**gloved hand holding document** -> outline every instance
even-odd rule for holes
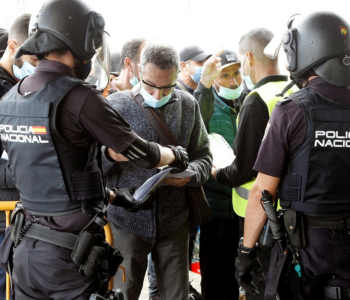
[[[188,170],[188,169],[180,173],[170,173],[174,168],[167,168],[156,174],[150,178],[141,186],[136,190],[134,195],[134,199],[139,201],[141,200],[148,194],[162,184],[163,179],[168,178],[185,178],[190,177],[196,174],[197,172],[192,171]]]

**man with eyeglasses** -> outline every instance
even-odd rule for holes
[[[175,88],[190,93],[192,96],[196,88],[201,77],[203,63],[212,55],[207,53],[197,46],[193,45],[184,48],[179,52],[180,60],[180,71],[178,75],[177,84]],[[159,288],[156,280],[153,261],[149,258],[148,270],[149,286],[149,296],[150,300],[159,300]],[[190,236],[189,241],[189,268],[191,271],[191,266],[195,241],[198,229],[198,226],[189,221],[189,232]],[[189,283],[189,291],[194,300],[201,300],[202,298],[200,293]]]
[[[131,126],[134,131],[141,137],[148,140],[161,142],[159,138],[133,97],[140,94],[144,100],[142,106],[146,109],[155,110],[174,136],[178,144],[187,149],[190,159],[188,170],[197,172],[194,176],[186,178],[168,178],[163,181],[163,185],[157,188],[154,209],[132,212],[110,206],[108,210],[108,215],[111,222],[114,240],[118,240],[118,246],[124,256],[123,266],[127,269],[126,283],[122,283],[122,277],[117,275],[115,279],[116,286],[121,287],[126,300],[137,300],[140,296],[147,267],[147,257],[150,252],[154,262],[157,279],[162,300],[188,300],[188,283],[189,279],[188,262],[188,215],[189,211],[185,201],[184,187],[198,186],[202,184],[209,178],[212,162],[207,133],[201,117],[197,101],[188,93],[175,89],[179,65],[179,56],[175,49],[170,46],[158,44],[147,44],[141,53],[139,70],[141,82],[130,91],[112,94],[107,98],[110,104]],[[112,163],[107,157],[103,157],[104,172],[107,178],[107,186],[130,187],[139,187],[149,178],[158,172],[155,170],[144,170],[129,163],[125,157],[120,157],[118,162]]]
[[[180,58],[180,68],[181,70],[178,76],[178,80],[176,88],[183,90],[193,95],[194,91],[197,87],[200,80],[202,71],[202,67],[205,62],[212,54],[205,53],[199,46],[192,45],[184,48],[179,52]]]

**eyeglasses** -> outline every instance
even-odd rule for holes
[[[166,94],[168,94],[168,92],[170,92],[172,88],[173,88],[178,84],[176,83],[172,85],[165,86],[159,87],[146,82],[143,78],[141,73],[140,72],[140,76],[142,83],[143,83],[147,86],[152,88],[152,89],[156,88],[154,89],[164,90],[162,91]]]

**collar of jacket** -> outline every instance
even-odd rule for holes
[[[234,111],[234,109],[226,104],[227,103],[224,103],[213,87],[212,90],[213,88],[213,92],[215,99],[216,102],[221,109],[227,111],[227,112]],[[237,99],[236,100],[232,100],[232,101],[236,101]]]

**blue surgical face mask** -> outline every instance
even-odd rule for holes
[[[195,74],[193,75],[189,73],[191,77],[194,82],[199,83],[200,79],[201,79],[202,71],[203,67],[199,66],[196,66],[194,67],[190,65],[190,66],[194,68],[195,72]]]
[[[145,101],[148,105],[154,108],[159,108],[165,105],[169,101],[171,97],[171,93],[159,100],[157,100],[151,95],[142,87],[140,93]]]
[[[242,85],[241,85],[237,88],[233,90],[233,89],[228,88],[220,86],[215,80],[214,80],[217,85],[218,85],[220,89],[218,93],[219,96],[227,100],[235,100],[239,98],[241,96],[243,89]]]
[[[249,65],[249,69],[247,77],[244,73],[243,68],[244,63],[246,59],[246,57],[245,57],[242,64],[242,71],[243,77],[248,89],[251,90],[253,89],[255,85],[252,82],[250,76],[250,67]]]
[[[33,74],[36,68],[37,67],[35,67],[26,61],[24,59],[24,63],[21,68],[20,68],[14,64],[12,66],[13,73],[16,78],[20,80],[29,75]]]
[[[132,67],[134,77],[130,79],[130,84],[133,86],[137,85],[139,81],[137,77],[136,78],[135,73]]]

